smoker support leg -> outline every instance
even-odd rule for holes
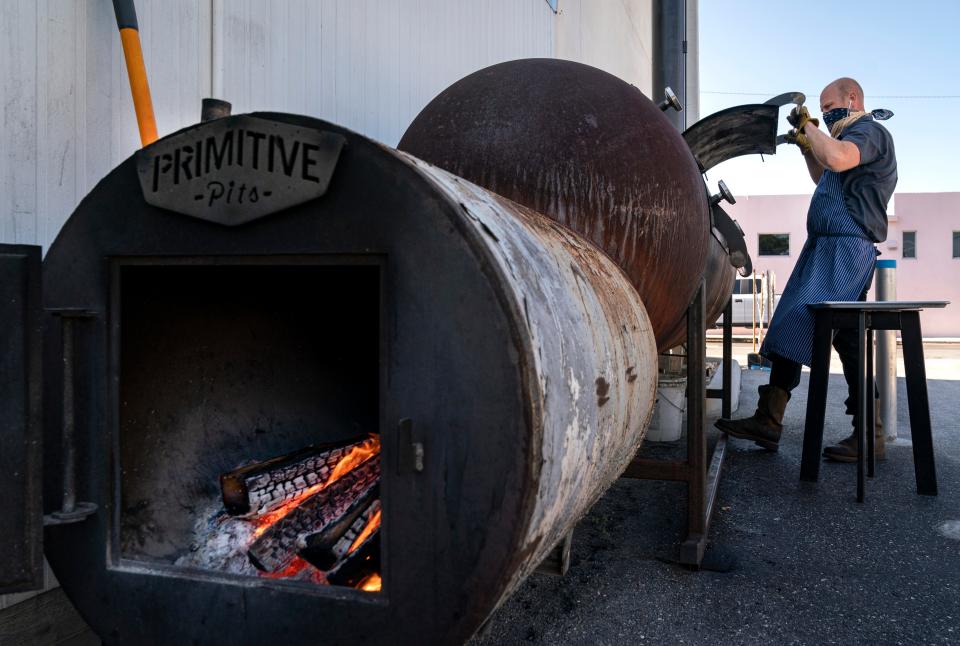
[[[687,536],[680,546],[679,562],[697,569],[704,558],[710,525],[715,507],[723,462],[726,455],[726,437],[721,434],[715,446],[712,456],[708,463],[704,415],[706,391],[705,376],[705,306],[704,287],[702,282],[687,312],[687,457],[685,461],[669,461],[635,458],[622,476],[631,478],[680,481],[687,482],[688,500],[688,519]],[[731,310],[728,304],[724,327],[724,342],[725,376],[723,411],[725,415],[730,415],[730,371],[732,332],[728,326]]]
[[[574,530],[570,530],[545,558],[536,569],[537,573],[559,576],[565,576],[570,567],[572,542]]]
[[[708,522],[705,497],[707,450],[704,430],[705,384],[705,331],[704,322],[705,300],[701,283],[687,312],[687,458],[690,468],[687,482],[688,496],[688,537],[680,547],[680,562],[690,565],[699,565],[705,547]]]
[[[722,383],[721,417],[729,419],[732,413],[732,296],[726,306],[724,311],[722,350],[723,368]],[[720,436],[725,439],[727,435],[723,434]]]

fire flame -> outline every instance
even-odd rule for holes
[[[361,580],[357,587],[359,589],[368,592],[379,592],[382,587],[382,580],[379,573],[374,573]]]
[[[355,468],[380,452],[380,441],[378,436],[372,436],[356,446],[337,463],[328,479],[305,489],[296,496],[279,507],[259,517],[255,521],[257,526],[251,540],[256,540],[270,527],[293,511],[307,498],[317,493],[338,480]]]
[[[255,540],[273,525],[289,514],[308,498],[318,493],[370,459],[380,453],[380,441],[378,436],[371,436],[349,450],[335,466],[327,480],[307,488],[279,507],[253,520],[256,525],[251,541]],[[302,578],[308,575],[310,579],[319,584],[328,584],[324,574],[298,555],[283,569],[274,573],[259,572],[260,576],[273,579]],[[381,510],[378,509],[371,517],[351,545],[347,553],[352,553],[362,545],[381,526]],[[357,589],[369,592],[379,592],[383,586],[380,573],[373,573],[364,578],[356,585]]]
[[[259,572],[259,575],[266,578],[277,579],[293,577],[300,573],[304,570],[312,567],[309,563],[297,555],[288,566],[275,572]]]
[[[367,523],[350,546],[347,552],[348,554],[353,552],[363,544],[381,525],[381,511],[379,508],[371,517]]]

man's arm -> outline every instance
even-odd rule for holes
[[[808,172],[812,180],[816,185],[819,181],[824,169],[817,160],[813,154],[812,149],[809,151],[803,151],[803,156],[807,166]]]
[[[823,169],[827,169],[836,172],[842,172],[858,166],[860,162],[860,150],[856,145],[850,142],[835,139],[822,131],[815,125],[808,122],[803,129],[812,149],[812,155],[807,156],[808,169],[810,169],[811,161],[808,157],[815,157],[813,161],[821,167],[820,173],[817,173],[815,181],[818,181]],[[811,177],[815,176],[811,170]]]

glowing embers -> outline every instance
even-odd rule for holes
[[[362,580],[360,585],[356,586],[363,591],[372,592],[380,591],[382,585],[381,576],[375,573]]]
[[[259,575],[267,578],[304,580],[322,584],[350,586],[369,591],[380,591],[380,547],[379,532],[381,517],[379,494],[380,466],[378,437],[372,436],[346,445],[303,449],[294,454],[243,467],[222,475],[220,479],[225,509],[237,520],[252,525],[242,548]]]

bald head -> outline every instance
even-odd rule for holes
[[[826,112],[832,109],[849,107],[854,111],[864,111],[864,96],[862,88],[854,78],[843,77],[833,81],[825,87],[820,96],[820,107],[822,112]]]

